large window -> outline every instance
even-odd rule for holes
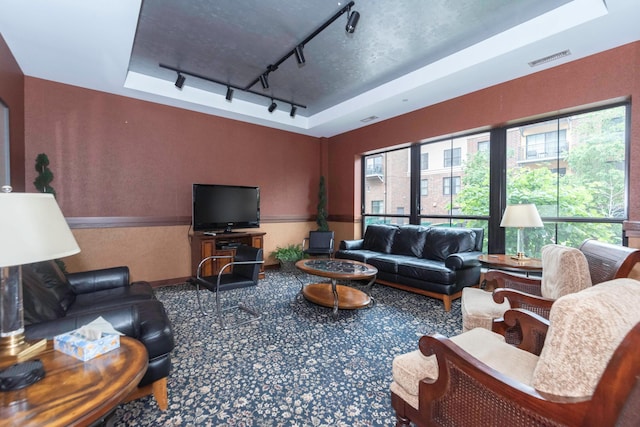
[[[363,181],[366,224],[377,223],[401,224],[410,222],[410,203],[411,199],[410,148],[394,150],[365,157],[365,176]],[[371,166],[375,166],[376,171],[381,173],[372,174],[366,172]]]
[[[516,248],[516,230],[498,226],[506,204],[535,203],[543,220],[544,228],[524,230],[526,255],[538,257],[542,246],[553,242],[578,247],[587,237],[620,244],[623,238],[622,223],[627,217],[627,157],[629,108],[627,103],[610,107],[555,117],[458,137],[417,142],[406,148],[364,156],[365,170],[373,163],[383,172],[378,176],[364,175],[364,225],[376,222],[395,223],[407,222],[427,225],[481,227],[485,229],[485,251],[497,253],[513,253]],[[380,201],[379,209],[373,209],[372,200]],[[442,168],[432,159],[443,159]],[[384,207],[393,207],[393,212],[387,211]]]
[[[534,203],[545,222],[545,228],[525,230],[525,249],[530,256],[539,256],[541,247],[545,244],[554,242],[577,247],[588,237],[620,244],[622,239],[622,220],[626,218],[626,131],[625,127],[627,110],[626,106],[614,107],[507,128],[507,152],[506,197],[507,203]],[[514,252],[516,245],[516,230],[506,229],[506,252]]]

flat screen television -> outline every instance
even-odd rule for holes
[[[208,184],[193,184],[192,198],[193,202],[192,221],[194,231],[221,231],[229,233],[234,229],[251,228],[256,228],[260,226],[260,194],[259,187],[226,185]]]

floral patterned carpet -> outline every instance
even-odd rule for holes
[[[420,335],[438,332],[450,337],[461,332],[460,302],[455,300],[451,312],[445,313],[441,301],[376,284],[370,291],[376,302],[373,307],[357,310],[341,310],[334,316],[331,309],[314,305],[300,297],[301,282],[309,283],[318,279],[311,276],[268,271],[256,287],[221,292],[223,306],[241,301],[262,312],[262,320],[225,331],[217,325],[214,314],[204,318],[198,309],[195,287],[188,284],[155,289],[157,296],[164,304],[173,324],[176,346],[172,355],[173,369],[168,381],[169,409],[161,412],[152,397],[148,397],[119,406],[107,422],[107,426],[288,426],[292,427],[315,426],[393,426],[395,418],[390,402],[391,363],[394,356],[416,349]],[[215,298],[212,292],[200,291],[207,309],[213,312]]]

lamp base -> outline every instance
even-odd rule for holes
[[[19,362],[27,360],[39,354],[46,349],[47,340],[45,339],[33,341],[25,341],[23,332],[10,336],[0,337],[0,364],[4,365],[7,362]]]

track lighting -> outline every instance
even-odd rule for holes
[[[306,62],[303,51],[305,46],[314,38],[340,17],[346,13],[348,19],[345,29],[348,33],[354,33],[361,14],[356,11],[351,12],[351,8],[355,5],[355,1],[350,1],[345,5],[331,17],[316,29],[303,40],[276,62],[267,66],[266,70],[243,88],[247,91],[259,82],[262,84],[263,89],[269,88],[267,77],[270,73],[278,69],[278,66],[290,57],[294,55],[299,66],[303,65]]]
[[[348,20],[345,29],[347,33],[354,33],[355,30],[360,16],[359,12],[355,11],[351,12],[348,12]]]
[[[259,78],[261,84],[264,90],[269,88],[268,77],[268,73],[263,73]]]
[[[268,110],[271,114],[277,107],[277,104],[272,100],[272,102],[268,108]]]
[[[239,90],[243,92],[270,99],[273,105],[273,109],[278,108],[274,101],[280,101],[286,104],[290,104],[293,106],[301,108],[307,108],[305,105],[281,98],[276,97],[271,94],[268,95],[264,93],[233,85],[225,81],[221,81],[195,72],[177,68],[173,66],[167,65],[161,63],[158,65],[162,68],[170,70],[175,72],[182,77],[181,81],[184,83],[185,75],[191,76],[200,79],[204,80],[223,86],[227,88],[226,95],[226,100],[231,101],[235,91]],[[271,65],[265,74],[265,78],[269,73],[271,71],[277,69],[277,66]]]
[[[302,65],[306,63],[303,51],[303,45],[301,44],[294,49],[294,52],[298,65]]]
[[[291,106],[290,117],[294,118],[297,110],[296,106],[292,104]]]
[[[179,72],[176,80],[175,85],[177,88],[182,89],[183,86],[186,79],[186,77]]]

